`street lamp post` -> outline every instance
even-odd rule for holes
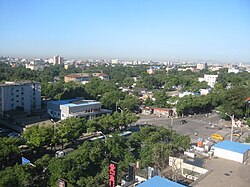
[[[102,134],[104,136],[105,142],[107,138],[107,136],[101,131],[97,131],[96,133]]]
[[[234,119],[234,115],[231,116],[226,113],[226,115],[230,117],[232,125],[231,123],[232,126],[231,129],[231,136],[230,140],[233,141],[233,133]]]
[[[101,131],[99,131],[95,132],[103,135],[105,140],[105,144],[106,144],[107,136]],[[107,156],[106,147],[105,149],[105,153],[104,151],[105,156]]]

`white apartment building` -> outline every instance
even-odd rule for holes
[[[19,108],[22,108],[24,112],[29,113],[33,110],[42,108],[41,107],[41,84],[38,82],[24,81],[26,82],[5,82],[5,84],[0,84],[0,112],[3,116],[4,112],[6,112],[11,110],[15,110]]]
[[[112,111],[104,109],[101,109],[101,103],[93,100],[82,100],[78,98],[76,99],[60,100],[56,101],[52,101],[47,104],[47,113],[53,118],[61,119],[63,120],[70,117],[82,117],[86,116],[91,117],[100,114],[111,113]]]
[[[207,82],[208,86],[209,85],[212,89],[216,83],[216,81],[218,77],[218,75],[212,75],[204,74],[204,78],[199,78],[198,81],[200,82],[204,81]]]

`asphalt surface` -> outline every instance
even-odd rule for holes
[[[230,140],[230,134],[231,130],[230,128],[226,128],[223,126],[231,126],[231,122],[227,121],[221,120],[219,114],[215,113],[211,113],[213,114],[201,115],[197,115],[190,117],[186,117],[172,118],[174,119],[164,117],[160,117],[153,115],[140,115],[140,119],[138,120],[137,124],[149,124],[157,126],[162,126],[166,128],[170,128],[172,123],[172,127],[176,132],[181,134],[190,136],[191,140],[196,140],[200,137],[206,139],[211,136],[215,133],[220,134],[226,139]],[[179,124],[181,123],[179,122],[183,120],[187,121],[183,124]],[[236,141],[238,137],[233,137],[234,141]],[[221,127],[221,129],[218,128]]]
[[[203,179],[196,184],[195,187],[225,187],[223,186],[230,187],[245,187],[250,186],[250,164],[246,164],[246,165],[225,159],[217,158],[218,159],[213,159],[207,160],[204,166],[207,169],[211,171],[211,173]]]

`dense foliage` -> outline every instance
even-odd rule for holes
[[[111,160],[118,162],[119,172],[118,178],[121,179],[128,171],[128,165],[132,162],[140,161],[141,168],[149,166],[153,166],[159,169],[159,173],[167,165],[169,156],[178,154],[180,151],[189,147],[190,141],[188,137],[177,134],[171,130],[162,128],[152,127],[143,127],[140,132],[134,133],[132,137],[127,138],[113,134],[113,136],[108,138],[104,141],[85,142],[72,152],[65,157],[57,158],[45,155],[34,163],[37,167],[33,167],[25,165],[16,165],[13,167],[8,167],[4,170],[0,172],[0,186],[56,186],[58,179],[65,179],[74,186],[92,187],[96,187],[102,184],[107,184],[108,180],[108,165]]]

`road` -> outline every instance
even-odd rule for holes
[[[223,127],[225,125],[230,126],[230,121],[225,121],[220,119],[220,117],[217,113],[213,113],[209,115],[197,115],[190,117],[185,117],[173,118],[172,128],[178,133],[190,136],[190,138],[195,140],[199,137],[206,139],[206,138],[211,137],[212,134],[216,133],[220,134],[226,139],[230,139],[230,130],[232,129],[227,128],[223,128],[220,130],[217,128],[211,128],[210,124],[208,123],[217,124],[217,127]],[[152,115],[148,116],[144,115],[140,115],[140,119],[138,120],[137,124],[150,124],[158,126],[162,126],[168,129],[171,125],[171,118],[160,117]],[[183,124],[179,124],[181,120],[185,120],[188,122]],[[236,137],[234,137],[234,140],[236,140]]]

